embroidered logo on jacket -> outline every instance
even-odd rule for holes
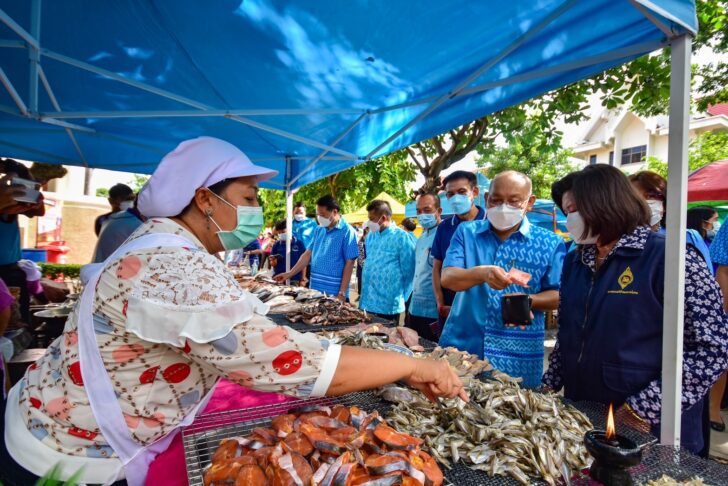
[[[639,295],[639,292],[631,290],[624,290],[634,282],[634,275],[630,267],[627,267],[617,279],[617,282],[621,290],[610,290],[606,292],[609,294],[618,294]]]

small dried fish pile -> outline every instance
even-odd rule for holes
[[[398,429],[424,439],[424,446],[438,461],[447,466],[462,461],[471,468],[484,471],[491,475],[509,475],[524,485],[530,483],[529,477],[539,478],[552,485],[564,478],[568,480],[574,471],[581,470],[591,462],[583,443],[583,434],[593,427],[587,417],[576,409],[560,401],[556,396],[523,389],[511,382],[471,380],[467,386],[471,401],[469,405],[457,398],[432,404],[421,393],[402,388],[385,390],[381,396],[397,403],[388,415],[389,422]]]
[[[662,477],[656,480],[651,480],[645,484],[648,486],[709,486],[699,477],[695,477],[689,480],[681,481],[676,480],[664,474]]]
[[[453,347],[449,347],[443,348],[438,346],[430,352],[419,355],[421,357],[438,360],[442,359],[447,360],[450,365],[460,377],[475,377],[485,372],[495,370],[487,358],[481,359],[477,356]],[[520,378],[516,379],[510,378],[514,380],[523,381]]]
[[[313,302],[300,305],[299,309],[285,315],[290,322],[302,322],[308,325],[317,325],[324,326],[328,325],[353,324],[361,322],[369,322],[371,319],[366,313],[348,304],[332,298],[324,297]]]
[[[368,414],[357,407],[329,406],[307,406],[273,418],[270,428],[255,428],[247,437],[235,437],[223,440],[214,454],[211,463],[204,472],[203,481],[206,486],[228,484],[258,486],[310,486],[354,485],[371,486],[403,485],[408,486],[441,486],[444,480],[442,472],[434,459],[420,448],[422,440],[394,430],[376,411]]]
[[[346,345],[364,347],[376,349],[385,349],[384,342],[380,337],[372,334],[385,334],[387,339],[387,343],[406,347],[415,352],[420,352],[425,350],[420,344],[419,334],[412,329],[404,327],[389,327],[376,324],[369,324],[363,323],[327,336],[330,339],[336,338],[338,343]]]

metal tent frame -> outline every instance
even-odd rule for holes
[[[580,59],[557,66],[537,69],[499,80],[470,86],[483,74],[571,9],[580,0],[566,0],[548,16],[527,29],[500,52],[440,94],[375,109],[340,108],[272,109],[221,108],[177,94],[43,47],[41,40],[41,0],[30,0],[30,30],[26,30],[7,13],[0,9],[0,21],[20,39],[0,39],[0,50],[19,49],[27,51],[29,80],[28,99],[23,99],[0,63],[0,81],[16,106],[0,105],[0,112],[65,130],[82,166],[92,166],[76,136],[77,133],[91,133],[124,143],[139,144],[116,135],[100,133],[95,128],[76,123],[78,119],[191,118],[222,118],[320,150],[316,157],[285,156],[285,180],[276,187],[286,191],[287,232],[291,234],[293,196],[303,177],[321,162],[340,161],[365,162],[385,153],[402,134],[437,110],[461,97],[539,79],[551,75],[630,58],[662,48],[671,47],[671,85],[669,153],[668,161],[667,242],[666,260],[677,264],[666,266],[664,311],[662,425],[662,440],[664,444],[678,445],[680,440],[683,314],[686,210],[687,162],[691,35],[667,25],[665,19],[672,24],[675,17],[646,0],[628,0],[666,36],[662,40],[644,42],[595,56]],[[183,109],[175,110],[64,111],[58,101],[43,66],[47,59],[150,93],[161,100],[177,102]],[[374,148],[359,154],[340,148],[339,144],[357,127],[375,115],[413,106],[425,106],[422,110],[380,141]],[[343,114],[357,117],[328,143],[263,123],[256,117],[335,115]],[[40,112],[38,103],[41,84],[55,111]],[[27,151],[66,162],[74,161],[30,147],[22,147]],[[294,175],[292,161],[308,161],[303,170]],[[263,164],[280,158],[260,157],[252,160]],[[290,237],[286,244],[287,252],[286,265],[290,270]],[[12,147],[10,141],[1,144]]]

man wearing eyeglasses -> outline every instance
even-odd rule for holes
[[[565,249],[562,239],[554,233],[530,224],[526,214],[533,206],[535,199],[531,192],[532,184],[527,175],[513,171],[499,173],[492,181],[487,200],[487,220],[461,225],[456,230],[444,260],[441,285],[457,292],[440,340],[440,346],[452,346],[489,359],[496,368],[515,377],[522,377],[526,387],[538,387],[543,372],[544,340],[544,311],[555,310],[558,306],[559,297],[558,290]],[[533,316],[530,326],[517,327],[503,321],[501,312],[502,298],[508,294],[529,294]],[[514,278],[514,272],[521,275],[527,274],[531,278],[527,282]]]

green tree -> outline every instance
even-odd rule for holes
[[[506,147],[480,145],[477,150],[481,157],[477,160],[478,166],[487,168],[489,177],[506,170],[516,170],[529,175],[533,184],[533,193],[539,198],[550,198],[550,188],[554,182],[576,168],[570,161],[571,152],[563,149],[549,136],[541,131],[538,124],[529,122],[524,127],[519,138],[514,140]]]
[[[407,160],[405,151],[400,151],[370,161],[304,186],[295,193],[294,202],[304,202],[310,214],[314,212],[316,200],[325,195],[331,195],[336,198],[344,213],[355,210],[364,205],[382,192],[386,192],[399,201],[404,202],[410,197],[406,188],[415,178],[415,167]],[[285,191],[264,189],[259,192],[260,202],[264,209],[265,223],[269,226],[280,220],[285,218]]]
[[[603,106],[612,110],[629,102],[632,111],[645,116],[667,113],[669,99],[670,50],[666,49],[658,53],[647,55],[568,86],[553,91],[514,107],[508,108],[404,149],[426,181],[419,192],[431,191],[439,186],[440,173],[475,149],[480,153],[496,150],[502,140],[508,145],[515,144],[521,152],[532,152],[528,145],[533,142],[542,162],[554,160],[559,153],[562,134],[555,129],[558,119],[572,125],[586,119],[583,113],[591,95],[597,94]],[[698,0],[696,4],[700,30],[693,43],[693,52],[706,47],[716,53],[716,59],[728,53],[727,24],[728,0]],[[698,110],[704,111],[709,105],[728,101],[728,63],[715,61],[703,66],[693,66],[695,74],[693,92]],[[534,139],[531,135],[535,127],[543,133],[543,139]]]
[[[96,195],[97,197],[101,197],[108,198],[109,196],[109,189],[107,188],[97,188],[96,191]]]

